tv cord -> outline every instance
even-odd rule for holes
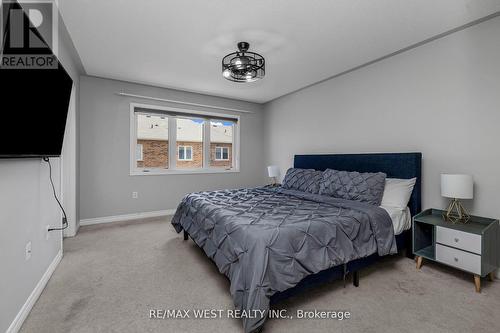
[[[43,157],[43,161],[47,162],[49,167],[49,178],[53,193],[53,195],[61,210],[63,214],[63,222],[62,227],[50,228],[48,229],[49,233],[51,231],[57,231],[66,229],[68,227],[67,216],[65,211],[60,201],[57,196],[55,188],[52,177],[52,168],[49,157]]]

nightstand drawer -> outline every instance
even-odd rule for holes
[[[436,261],[470,272],[480,275],[481,273],[481,256],[466,252],[446,246],[438,244],[436,244]]]
[[[462,231],[436,226],[436,242],[465,250],[474,253],[481,254],[481,236],[477,234],[467,233]]]

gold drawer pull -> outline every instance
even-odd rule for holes
[[[459,242],[459,238],[454,238],[455,243],[456,242]]]
[[[455,262],[458,262],[459,259],[456,257],[454,259]]]

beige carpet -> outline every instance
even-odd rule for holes
[[[82,227],[77,237],[65,240],[63,259],[22,328],[22,333],[92,332],[242,332],[240,321],[235,319],[185,319],[149,320],[149,309],[232,309],[232,300],[229,293],[229,283],[217,270],[214,264],[190,241],[184,242],[181,235],[176,234],[166,219],[136,222],[128,222]],[[420,271],[416,271],[414,262],[404,257],[391,257],[376,266],[361,272],[360,288],[355,288],[350,284],[344,289],[340,281],[326,285],[279,304],[277,308],[286,308],[291,315],[298,309],[349,310],[353,318],[344,321],[328,320],[271,320],[267,322],[265,332],[427,332],[500,332],[500,281],[490,282],[483,280],[483,293],[475,294],[471,275],[426,262]]]

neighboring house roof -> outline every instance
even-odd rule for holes
[[[168,140],[168,118],[156,115],[147,116],[140,113],[137,117],[137,138],[143,140]]]
[[[225,125],[221,122],[216,121],[212,121],[211,124],[211,132],[210,130],[211,138],[211,142],[226,143],[232,143],[233,141],[233,125],[229,125],[229,123]]]
[[[137,138],[141,140],[168,140],[168,118],[156,115],[138,115],[137,120]],[[177,121],[177,141],[201,142],[202,140],[203,127],[201,122],[195,120],[178,118]],[[232,143],[233,133],[233,126],[228,123],[224,123],[220,121],[211,121],[211,142],[228,143]]]

